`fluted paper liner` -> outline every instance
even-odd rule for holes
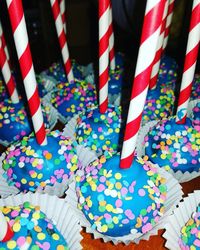
[[[173,214],[168,218],[168,222],[166,225],[166,230],[164,234],[163,233],[163,237],[167,240],[165,246],[166,247],[171,250],[175,250],[181,249],[178,243],[178,241],[181,235],[181,229],[187,222],[192,216],[192,212],[196,212],[197,207],[200,203],[200,190],[197,190],[190,194],[181,201],[178,206],[173,212]]]
[[[29,193],[25,194],[20,194],[11,196],[5,199],[0,199],[0,206],[17,206],[22,204],[25,202],[29,202],[35,206],[39,206],[41,211],[46,214],[47,218],[50,219],[57,228],[61,234],[62,234],[68,245],[70,250],[78,250],[83,248],[80,243],[83,237],[80,235],[81,227],[77,218],[73,210],[68,203],[64,202],[64,200],[60,199],[55,196],[50,196],[46,194],[33,193]]]
[[[131,242],[133,242],[138,243],[141,239],[148,240],[151,235],[156,235],[158,231],[164,227],[169,216],[174,208],[179,202],[182,198],[182,193],[183,195],[182,189],[177,180],[164,170],[155,165],[161,175],[166,178],[166,183],[168,191],[167,194],[167,198],[165,202],[165,212],[164,214],[154,228],[149,232],[145,234],[138,233],[136,234],[131,234],[126,236],[120,237],[114,237],[106,236],[97,232],[96,230],[92,229],[90,224],[82,212],[82,211],[77,208],[78,199],[76,194],[75,187],[75,181],[71,183],[70,184],[68,189],[66,192],[66,196],[65,200],[71,205],[76,213],[77,218],[79,218],[80,222],[83,227],[85,227],[87,232],[93,234],[94,238],[96,239],[101,238],[105,242],[111,241],[115,244],[117,244],[121,242],[125,243],[127,245]]]
[[[145,155],[144,139],[145,137],[153,126],[160,122],[158,121],[150,121],[141,128],[138,136],[136,150],[138,156],[141,157]],[[187,171],[183,173],[183,172],[179,170],[175,172],[171,168],[168,172],[172,174],[179,182],[180,183],[188,182],[189,181],[199,176],[200,176],[200,171],[195,171],[191,172],[191,173]]]
[[[58,82],[54,77],[50,76],[48,76],[45,72],[41,72],[39,75],[39,77],[41,77],[44,81],[44,87],[47,92],[51,91],[56,85]]]

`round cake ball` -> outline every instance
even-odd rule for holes
[[[99,108],[88,110],[81,114],[77,119],[77,124],[75,130],[75,136],[78,143],[83,146],[88,147],[97,152],[98,156],[104,153],[108,155],[116,152],[119,148],[121,121],[121,107],[116,107],[109,105],[106,112],[104,114],[100,113]]]
[[[69,249],[66,242],[64,238],[58,230],[51,220],[49,220],[43,212],[41,212],[39,206],[32,206],[29,202],[25,202],[25,203],[19,206],[10,206],[0,207],[0,210],[3,214],[8,222],[9,225],[14,232],[14,236],[9,240],[5,242],[0,242],[0,250],[17,249],[29,249],[36,250],[42,249],[47,250],[51,249],[60,250],[65,250]]]
[[[143,112],[142,121],[144,123],[146,123],[152,120],[159,120],[172,115],[173,113],[174,104],[175,98],[174,92],[171,87],[167,86],[165,86],[157,85],[155,89],[149,89],[148,91],[146,100]]]
[[[148,155],[150,161],[157,164],[161,167],[163,167],[167,170],[171,169],[175,172],[179,170],[183,173],[187,171],[191,172],[194,171],[199,171],[200,165],[200,133],[193,127],[192,122],[189,118],[187,118],[185,124],[176,124],[176,117],[172,117],[169,119],[165,119],[161,120],[158,124],[151,128],[149,132],[145,138],[145,154]]]
[[[10,99],[6,99],[2,102],[0,102],[0,139],[1,141],[5,141],[9,144],[11,143],[19,140],[26,135],[29,135],[33,129],[32,128],[32,123],[28,117],[25,107],[24,103],[20,100],[20,102],[16,104],[13,104]],[[50,127],[51,113],[51,109],[49,105],[41,105],[42,110],[44,118],[45,127],[48,129]]]
[[[96,91],[93,85],[87,83],[83,81],[76,81],[72,83],[66,83],[57,85],[57,89],[51,92],[51,103],[58,111],[62,116],[68,120],[71,118],[76,114],[83,111],[85,108],[97,105],[96,98]]]
[[[21,191],[27,191],[44,190],[46,186],[52,186],[56,183],[68,183],[69,179],[79,167],[79,163],[78,158],[76,154],[76,149],[75,145],[70,138],[65,137],[58,131],[54,131],[47,134],[47,145],[41,146],[37,143],[36,139],[33,133],[28,137],[23,137],[21,142],[18,143],[9,147],[3,155],[4,159],[2,163],[2,167],[5,171],[4,177],[7,179],[8,185],[17,187]]]
[[[166,86],[167,85],[173,89],[175,88],[175,84],[177,79],[177,74],[178,66],[175,60],[172,58],[166,55],[162,56],[160,65],[158,79],[157,83],[158,85],[162,85]]]
[[[154,165],[140,158],[135,157],[131,167],[128,169],[119,169],[120,155],[116,154],[111,158],[107,160],[103,156],[86,167],[84,172],[79,171],[81,174],[76,176],[77,185],[76,190],[78,198],[78,206],[82,211],[90,223],[92,228],[100,233],[113,237],[125,236],[131,234],[144,234],[150,231],[155,225],[163,214],[165,209],[164,204],[166,197],[167,190],[166,181],[158,172]]]
[[[56,63],[53,63],[48,69],[41,73],[43,73],[47,74],[47,75],[55,78],[57,82],[64,82],[62,83],[68,82],[68,81],[64,68],[63,64],[60,62]],[[83,79],[82,74],[81,66],[77,64],[75,60],[71,60],[72,66],[74,77],[80,80]]]
[[[193,81],[192,86],[192,90],[190,98],[190,100],[195,100],[200,99],[200,74],[196,74]]]
[[[200,206],[197,207],[197,212],[193,213],[192,217],[188,220],[185,226],[181,228],[181,235],[179,241],[179,243],[180,249],[187,250],[195,250],[200,249]]]

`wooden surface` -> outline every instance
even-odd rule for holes
[[[128,244],[130,245],[126,246],[123,244],[119,244],[115,246],[114,244],[110,243],[105,243],[101,240],[94,240],[92,236],[93,235],[88,234],[83,231],[82,232],[83,239],[82,242],[83,250],[163,250],[168,249],[164,247],[165,241],[165,239],[161,237],[164,231],[165,230],[160,230],[158,235],[156,236],[151,236],[149,240],[147,241],[142,240],[138,245],[134,244]],[[193,192],[195,190],[200,189],[200,177],[197,178],[189,182],[185,183],[182,184],[184,195],[185,197],[189,193]]]

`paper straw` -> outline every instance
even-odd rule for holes
[[[163,49],[164,51],[166,47],[168,42],[169,37],[169,33],[172,20],[173,15],[174,5],[175,0],[169,0],[169,4],[167,17],[166,24],[164,39],[163,45]]]
[[[13,76],[12,76],[8,61],[4,50],[3,47],[2,36],[0,39],[0,66],[4,80],[6,84],[7,89],[9,93],[12,103],[19,103],[19,99],[16,87]]]
[[[6,0],[9,14],[13,33],[16,49],[21,71],[25,89],[26,95],[28,100],[28,104],[30,112],[37,141],[39,145],[44,145],[47,143],[46,138],[46,134],[44,124],[41,107],[39,95],[35,75],[29,43],[28,38],[24,14],[22,3],[22,0]]]
[[[0,242],[4,242],[8,241],[12,238],[14,234],[13,231],[12,231],[10,226],[6,220],[5,217],[1,211],[0,212]]]
[[[67,78],[69,82],[74,81],[74,78],[71,63],[69,56],[69,52],[68,49],[66,36],[63,25],[60,11],[60,7],[58,3],[58,0],[50,0],[52,11],[55,23],[57,34],[59,41],[60,46],[63,60],[65,68],[65,72],[67,76]]]
[[[6,54],[7,60],[10,65],[10,58],[8,50],[6,43],[5,38],[3,31],[2,25],[0,21],[0,37],[2,40],[3,48]]]
[[[109,0],[99,0],[99,105],[100,111],[101,113],[105,113],[107,109],[108,103],[108,90],[109,70],[109,41],[109,27],[108,22],[109,24],[110,10],[110,4]]]
[[[153,64],[152,73],[151,71],[150,86],[149,84],[150,89],[154,89],[156,86],[157,81],[159,73],[160,64],[161,60],[161,56],[163,51],[163,44],[165,32],[166,22],[168,10],[169,2],[170,1],[166,0],[164,11],[161,28],[160,34],[158,42],[157,49]]]
[[[110,0],[108,1],[110,1],[109,18],[109,34],[110,32],[109,37],[109,54],[110,66],[111,70],[115,70],[116,65],[115,61],[115,57],[114,42],[114,36],[113,25],[112,8],[112,4]]]
[[[63,24],[65,33],[66,35],[66,18],[65,14],[66,10],[65,0],[60,0],[60,11]]]
[[[165,0],[153,0],[155,1],[148,0],[146,7],[141,39],[137,62],[135,75],[133,83],[132,93],[129,108],[127,121],[125,131],[125,133],[121,155],[120,168],[128,168],[131,166],[134,156],[134,152],[136,145],[137,137],[139,130],[146,98],[153,62],[155,56],[157,44],[160,33],[161,26],[165,3]]]
[[[187,47],[184,66],[182,78],[180,91],[177,110],[176,117],[176,123],[180,124],[184,124],[187,116],[187,110],[191,92],[192,87],[192,83],[194,76],[196,65],[199,48],[200,36],[200,0],[194,0],[193,3],[191,18],[188,38]]]

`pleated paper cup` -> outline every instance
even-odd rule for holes
[[[200,99],[198,99],[190,101],[188,107],[188,112],[187,110],[188,114],[187,112],[188,118],[189,116],[192,120],[193,118],[193,109],[196,105],[197,106],[198,103],[200,103]]]
[[[17,194],[21,192],[17,187],[15,187],[14,183],[8,179],[7,175],[2,166],[4,158],[6,157],[6,153],[4,151],[0,157],[0,196],[4,198],[8,197],[8,196]],[[72,176],[67,180],[63,180],[60,184],[59,182],[55,182],[53,185],[47,184],[44,188],[40,186],[33,192],[36,192],[41,193],[45,193],[51,195],[55,195],[59,197],[62,197],[67,189],[68,189],[68,185],[72,182],[73,178],[73,176]]]
[[[156,125],[156,124],[160,122],[161,121],[150,121],[141,128],[138,136],[136,150],[138,156],[141,157],[145,155],[144,139],[147,134],[148,134],[152,127]],[[183,172],[179,170],[175,172],[171,168],[168,172],[172,174],[179,182],[180,183],[188,182],[189,181],[199,176],[200,176],[200,171],[187,172],[189,171]],[[160,167],[162,167],[161,165]]]
[[[131,242],[139,243],[140,240],[148,240],[151,235],[157,235],[158,231],[159,230],[164,228],[166,223],[167,223],[168,217],[172,212],[175,207],[179,202],[182,198],[182,193],[183,195],[182,189],[177,180],[164,170],[156,166],[156,169],[157,167],[159,173],[165,178],[166,178],[166,183],[168,191],[167,194],[167,198],[164,205],[165,205],[165,210],[164,214],[160,219],[158,222],[151,231],[145,234],[139,233],[134,234],[130,234],[126,236],[118,237],[114,237],[106,236],[102,234],[91,228],[91,225],[82,212],[82,211],[77,208],[78,200],[75,189],[76,183],[75,185],[75,181],[70,184],[68,189],[66,193],[66,196],[65,201],[69,203],[72,207],[75,212],[78,219],[79,219],[82,226],[85,227],[87,232],[93,234],[94,238],[97,239],[103,239],[104,242],[108,242],[110,241],[114,243],[115,244],[122,242],[127,245]]]
[[[54,77],[50,76],[48,76],[45,72],[41,72],[39,75],[39,77],[43,79],[44,83],[44,87],[47,92],[51,91],[56,85],[58,82]]]
[[[30,193],[24,194],[13,195],[5,199],[0,199],[0,206],[17,206],[22,204],[25,202],[30,202],[31,205],[35,206],[39,206],[41,211],[47,216],[47,218],[51,220],[58,230],[63,236],[66,241],[68,246],[70,250],[77,250],[82,249],[81,243],[82,237],[80,234],[81,230],[78,219],[76,215],[70,205],[63,200],[58,198],[55,196],[50,196],[46,194],[32,193],[28,192]]]
[[[187,222],[192,216],[193,213],[196,212],[197,207],[200,203],[200,190],[197,190],[190,194],[179,203],[178,207],[174,209],[173,214],[168,218],[168,222],[166,225],[166,230],[163,236],[166,240],[166,242],[165,247],[166,247],[171,250],[177,250],[181,249],[178,242],[181,236],[181,229]]]

